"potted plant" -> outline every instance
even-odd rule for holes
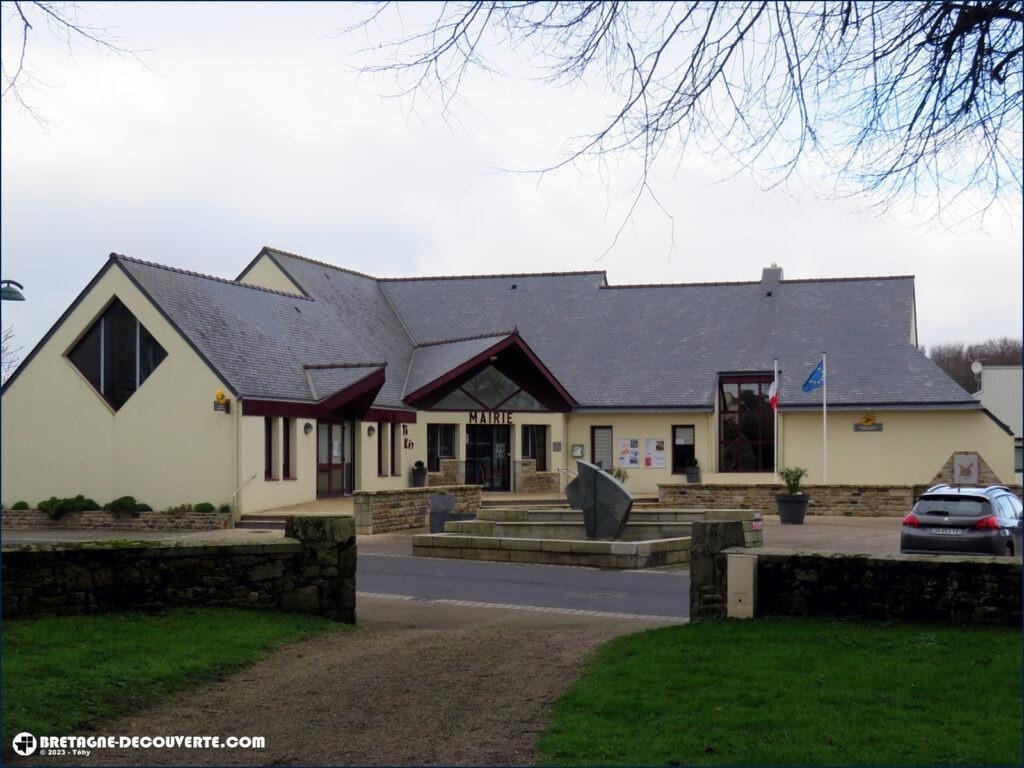
[[[786,487],[787,493],[775,495],[781,524],[803,524],[810,497],[800,491],[800,481],[808,475],[808,471],[801,467],[785,467],[779,473]]]
[[[698,461],[696,457],[692,457],[687,462],[685,468],[686,479],[688,483],[701,483],[701,472]]]
[[[421,487],[426,487],[427,473],[427,469],[423,461],[417,460],[414,464],[412,471],[412,487],[418,488]]]

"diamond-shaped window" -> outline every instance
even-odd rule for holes
[[[116,298],[67,355],[70,360],[115,410],[120,408],[166,357],[167,353],[122,302]]]

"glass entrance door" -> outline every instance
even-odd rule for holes
[[[510,428],[506,425],[467,425],[466,483],[482,485],[484,490],[505,491],[510,490]]]
[[[321,422],[317,424],[317,498],[345,495],[352,492],[354,483],[354,424],[350,421],[334,423]]]

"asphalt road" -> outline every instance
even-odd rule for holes
[[[386,555],[361,552],[358,561],[357,588],[359,592],[403,596],[420,599],[438,599],[636,615],[687,618],[689,614],[689,577],[686,573],[655,571],[622,571],[560,566],[528,565]]]

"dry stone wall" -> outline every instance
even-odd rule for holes
[[[289,517],[284,541],[262,544],[161,544],[154,546],[102,543],[12,546],[3,548],[1,562],[3,619],[52,614],[78,614],[104,611],[153,610],[177,606],[215,605],[290,611],[320,615],[348,623],[355,623],[356,538],[354,520],[348,516]]]
[[[217,513],[148,511],[121,515],[101,510],[69,513],[56,520],[52,520],[42,510],[4,510],[2,514],[2,529],[111,529],[134,530],[218,530],[230,526],[230,515]]]
[[[427,527],[429,523],[429,500],[431,495],[437,493],[451,494],[455,498],[454,515],[476,515],[480,508],[480,485],[450,485],[380,491],[357,491],[353,496],[356,532],[361,535]]]

